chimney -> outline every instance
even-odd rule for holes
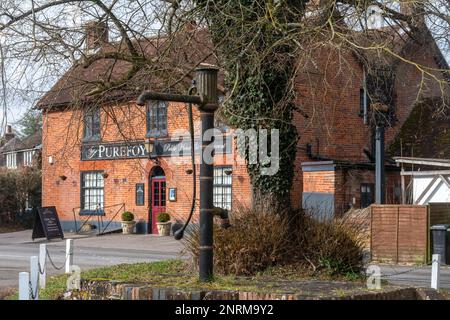
[[[15,136],[15,134],[13,133],[11,125],[7,125],[6,127],[6,131],[4,135],[4,139],[6,143],[7,142],[14,138]]]
[[[86,50],[88,54],[93,53],[100,48],[109,41],[109,36],[108,25],[106,21],[91,21],[86,24],[84,28],[86,37]]]
[[[425,22],[424,17],[424,7],[423,3],[411,1],[412,0],[404,0],[400,1],[400,13],[411,17],[412,21],[413,24],[417,26],[423,26]]]

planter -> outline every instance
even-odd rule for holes
[[[159,236],[170,236],[170,234],[171,222],[167,222],[161,223],[163,222],[156,222]]]
[[[133,233],[136,222],[134,221],[122,221],[121,224],[122,224],[122,228],[123,234],[131,234]]]

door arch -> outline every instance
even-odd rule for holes
[[[157,233],[156,218],[159,213],[166,211],[166,178],[164,170],[160,166],[156,166],[151,169],[149,180],[149,200],[149,220],[151,221],[150,228],[151,233],[155,234]]]

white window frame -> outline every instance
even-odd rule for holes
[[[231,210],[232,204],[232,175],[226,175],[225,171],[232,170],[232,166],[215,166],[214,169],[213,195],[213,202],[214,206],[229,210]]]
[[[35,150],[25,150],[23,153],[23,165],[26,166],[32,166],[33,162],[33,157],[35,153]]]
[[[17,152],[9,152],[11,153],[6,153],[6,167],[9,169],[16,169],[17,167]]]

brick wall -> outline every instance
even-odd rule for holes
[[[66,228],[71,228],[73,219],[73,208],[77,212],[80,205],[80,171],[102,170],[107,173],[104,190],[105,196],[105,207],[125,203],[126,209],[133,212],[136,220],[145,222],[149,221],[149,203],[148,199],[149,183],[149,176],[156,163],[147,159],[135,159],[92,161],[81,161],[80,154],[82,131],[81,112],[70,110],[50,112],[45,114],[43,126],[43,206],[55,205],[58,211],[59,216]],[[103,108],[101,115],[102,141],[144,140],[146,131],[145,114],[145,108],[129,104]],[[189,211],[192,197],[192,176],[186,173],[186,169],[190,168],[190,157],[179,157],[175,159],[167,158],[161,158],[160,166],[165,170],[167,188],[177,188],[177,199],[174,203],[167,201],[167,212],[172,215],[174,219],[185,219]],[[233,150],[232,155],[216,155],[215,160],[215,165],[228,165],[233,166],[232,181],[233,202],[249,205],[251,200],[249,179],[244,165]],[[187,117],[184,106],[177,105],[168,108],[168,126],[169,136],[179,128],[188,128]],[[144,206],[135,206],[135,183],[144,183],[146,192]],[[106,209],[106,220],[118,210],[119,206]],[[199,127],[198,113],[195,117],[197,132]],[[53,165],[48,162],[50,155],[53,159]],[[61,180],[60,176],[66,176],[65,180]],[[198,209],[193,219],[197,219]],[[115,219],[120,221],[120,213]]]
[[[301,171],[301,163],[312,161],[306,153],[306,143],[311,144],[313,154],[327,159],[357,162],[369,162],[362,149],[371,149],[371,129],[365,126],[359,116],[359,97],[362,80],[362,69],[355,57],[347,53],[338,54],[332,50],[321,50],[316,56],[315,67],[301,74],[296,80],[297,98],[296,103],[309,118],[295,112],[294,120],[300,136],[294,170],[295,174],[291,196],[294,207],[301,207],[303,192],[334,192],[335,207],[345,208],[355,199],[355,205],[359,206],[359,185],[363,182],[374,182],[373,172],[363,170],[306,174]],[[135,207],[135,183],[145,183],[147,193],[149,189],[148,178],[154,164],[146,159],[95,161],[80,161],[80,141],[83,129],[81,112],[67,110],[46,113],[44,118],[43,141],[43,205],[55,205],[63,220],[72,220],[72,209],[80,206],[80,171],[93,170],[105,170],[108,174],[105,184],[105,204],[127,203],[126,209],[134,212],[138,219],[148,221],[148,195],[144,207]],[[101,115],[102,141],[144,140],[146,131],[146,108],[130,104],[104,107]],[[440,94],[438,86],[427,78],[422,79],[421,73],[412,66],[402,62],[397,66],[396,105],[399,122],[395,127],[386,129],[387,146],[409,114],[413,103],[420,96],[431,96]],[[183,164],[173,163],[167,158],[163,159],[161,165],[166,175],[168,188],[177,187],[177,202],[168,202],[167,210],[173,217],[182,219],[189,211],[191,195],[191,177],[184,172],[190,165],[189,157],[185,157]],[[233,165],[233,203],[250,204],[251,192],[248,174],[242,161],[233,150],[231,158],[216,157],[216,165]],[[188,120],[184,104],[174,104],[168,110],[168,130],[170,136],[178,129],[188,129]],[[411,56],[417,61],[432,67],[436,66],[430,52],[421,48],[412,46],[406,49],[406,56]],[[195,109],[194,118],[196,133],[200,131],[199,115]],[[48,163],[48,156],[54,156],[54,165]],[[426,84],[423,91],[419,90],[421,83]],[[63,174],[67,180],[59,179]]]
[[[352,54],[343,52],[338,53],[332,49],[319,51],[314,57],[314,66],[307,66],[308,70],[296,78],[297,98],[296,103],[302,109],[302,113],[295,113],[294,120],[299,132],[299,138],[296,159],[292,202],[298,206],[302,203],[302,192],[312,192],[313,183],[316,191],[326,188],[330,189],[331,179],[328,186],[323,185],[323,175],[315,173],[309,175],[301,171],[301,163],[313,161],[307,154],[306,147],[308,143],[312,145],[312,154],[324,160],[332,160],[368,163],[370,159],[363,153],[364,147],[371,152],[372,136],[371,128],[363,124],[363,119],[359,116],[360,100],[360,90],[363,79],[363,71],[360,64]],[[386,147],[389,145],[409,115],[415,102],[422,97],[442,96],[437,82],[429,76],[425,76],[414,66],[405,62],[399,62],[396,68],[395,97],[396,114],[399,121],[392,127],[386,128]],[[355,204],[359,207],[359,183],[374,183],[374,175],[372,171],[357,170],[342,172],[335,177],[335,193],[336,206],[344,208],[349,206],[355,196]],[[404,53],[406,58],[418,63],[434,68],[438,67],[429,48],[409,44]],[[387,197],[388,203],[395,203],[393,196],[393,189],[399,175],[393,172],[387,175]],[[437,79],[442,79],[442,74],[434,73]],[[399,149],[397,155],[401,155]],[[323,174],[330,176],[330,173]]]

